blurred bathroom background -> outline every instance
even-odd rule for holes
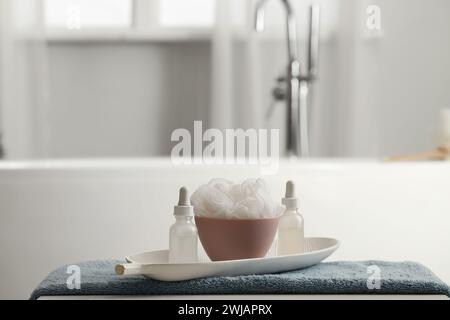
[[[169,135],[177,128],[193,129],[194,120],[202,120],[205,127],[224,128],[280,128],[284,133],[286,108],[281,101],[274,105],[272,114],[267,118],[268,109],[274,103],[272,93],[277,78],[285,71],[287,60],[284,33],[285,15],[280,1],[268,0],[266,33],[256,34],[253,27],[255,0],[0,0],[0,126],[2,155],[6,159],[169,157],[172,146]],[[369,158],[421,152],[437,148],[441,141],[440,112],[450,106],[450,2],[446,0],[293,0],[298,24],[300,59],[306,61],[308,9],[312,2],[322,6],[319,70],[318,78],[313,87],[310,122],[311,157]],[[371,5],[380,8],[380,29],[372,29],[367,26]]]

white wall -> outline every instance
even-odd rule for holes
[[[48,115],[49,148],[48,155],[52,157],[156,156],[170,154],[170,134],[174,128],[192,128],[194,120],[203,120],[207,127],[210,101],[210,42],[172,44],[56,43],[50,45],[50,81],[51,91]],[[320,127],[313,126],[312,138],[321,143],[313,144],[314,155],[331,156],[330,149],[332,129],[333,105],[335,98],[336,67],[333,62],[336,44],[330,40],[322,44],[320,80],[317,84],[313,115],[321,119]],[[275,83],[274,79],[285,71],[285,50],[283,41],[265,40],[260,44],[261,56],[261,84],[263,91],[259,108],[264,115],[272,102],[271,92]],[[243,74],[246,62],[241,58],[242,42],[237,40],[234,52],[234,119],[236,127],[245,127],[247,122],[242,117],[246,102],[247,79]],[[272,118],[263,125],[284,129],[285,121],[285,104],[279,103]]]
[[[90,44],[86,43],[59,43],[50,45],[50,67],[51,101],[48,112],[49,116],[49,156],[54,157],[70,157],[147,156],[169,154],[170,146],[170,134],[173,129],[181,127],[191,128],[194,120],[207,119],[209,99],[209,47],[207,43],[154,44],[140,43],[127,44],[113,43]]]
[[[15,159],[31,158],[40,152],[44,137],[40,126],[43,118],[42,107],[45,103],[46,86],[45,61],[45,44],[38,1],[31,2],[24,0],[2,0],[0,4],[0,127],[2,138],[1,143],[9,157]]]
[[[438,143],[439,109],[450,106],[450,62],[446,57],[450,56],[450,20],[446,18],[450,3],[445,0],[433,0],[426,3],[422,0],[374,1],[348,0],[336,5],[323,0],[325,26],[321,52],[319,80],[315,86],[311,128],[312,156],[329,156],[376,157],[418,152],[434,148]],[[91,156],[143,156],[168,155],[170,148],[170,133],[175,128],[182,127],[191,128],[194,120],[208,120],[211,87],[210,46],[208,41],[199,42],[161,43],[51,43],[50,48],[50,84],[51,100],[48,113],[49,148],[48,157]],[[275,79],[285,68],[285,42],[271,39],[260,44],[260,74],[263,91],[259,107],[265,112],[271,102],[271,93]],[[234,55],[235,125],[246,126],[244,107],[247,102],[245,95],[248,85],[246,78],[241,76],[245,66],[244,54],[240,45],[236,45]],[[381,6],[382,30],[380,37],[377,32],[372,35],[365,27],[367,16],[365,10],[370,3]],[[281,104],[267,126],[285,129],[284,108]],[[301,34],[305,35],[306,12],[297,12]],[[271,15],[283,17],[280,5],[271,4]],[[300,46],[304,57],[304,39]],[[282,35],[282,29],[276,29],[275,33]]]
[[[420,0],[374,1],[343,1],[340,9],[339,52],[340,96],[337,107],[339,111],[337,134],[341,154],[353,156],[372,156],[414,153],[435,148],[439,142],[439,110],[450,105],[450,92],[447,87],[450,82],[450,62],[447,58],[450,54],[450,21],[447,16],[450,8],[450,2],[443,0],[424,1]],[[368,5],[377,4],[381,10],[382,32],[369,32],[365,26],[367,15],[365,11]]]

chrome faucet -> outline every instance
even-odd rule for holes
[[[301,69],[301,65],[298,58],[298,50],[297,27],[293,8],[290,0],[281,0],[284,6],[286,13],[286,36],[288,59],[288,65],[286,75],[282,76],[277,79],[278,84],[273,93],[275,100],[285,100],[287,108],[287,139],[286,144],[287,154],[300,157],[305,157],[309,156],[309,94],[309,85],[316,79],[317,71],[319,47],[320,19],[320,6],[316,5],[312,5],[310,9],[310,18],[309,39],[308,62],[307,72],[303,73]],[[264,31],[265,23],[265,5],[268,0],[260,0],[256,6],[255,30],[258,32]]]

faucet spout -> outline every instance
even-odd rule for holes
[[[295,17],[293,9],[290,0],[281,0],[286,12],[286,32],[287,46],[289,58],[289,62],[291,63],[297,60],[297,29]],[[265,6],[268,0],[261,0],[256,4],[255,15],[255,30],[258,32],[263,32],[265,28]]]
[[[309,85],[316,78],[317,72],[317,63],[319,47],[319,37],[320,7],[316,6],[312,6],[310,12],[310,19],[308,63],[306,75],[302,73],[301,66],[298,57],[298,53],[297,28],[294,11],[290,0],[280,0],[284,7],[286,14],[286,38],[288,61],[286,76],[281,78],[286,84],[286,88],[283,96],[287,106],[286,129],[287,133],[286,138],[286,150],[288,155],[303,156],[309,156],[308,110],[309,98]],[[264,31],[265,25],[265,6],[269,0],[259,0],[256,5],[255,14],[255,29],[258,33]],[[276,97],[279,100],[279,93]]]
[[[255,23],[254,28],[255,26],[255,31],[259,32],[263,32],[265,28],[265,5],[267,1],[268,0],[261,0],[256,4],[255,15]]]

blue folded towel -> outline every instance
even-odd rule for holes
[[[32,294],[31,299],[35,300],[44,296],[112,296],[119,295],[123,296],[136,295],[208,295],[249,294],[423,294],[450,295],[450,288],[425,267],[417,263],[409,262],[387,262],[377,261],[355,262],[335,262],[323,263],[307,269],[288,272],[280,274],[257,275],[233,277],[217,277],[178,282],[164,282],[148,279],[142,276],[124,277],[116,276],[114,271],[115,265],[125,261],[92,261],[78,264],[81,271],[81,288],[70,290],[67,285],[67,280],[70,275],[67,271],[67,266],[60,268],[49,275]],[[380,271],[379,289],[369,289],[368,280],[371,275],[368,271],[369,266],[377,266],[376,270]]]

